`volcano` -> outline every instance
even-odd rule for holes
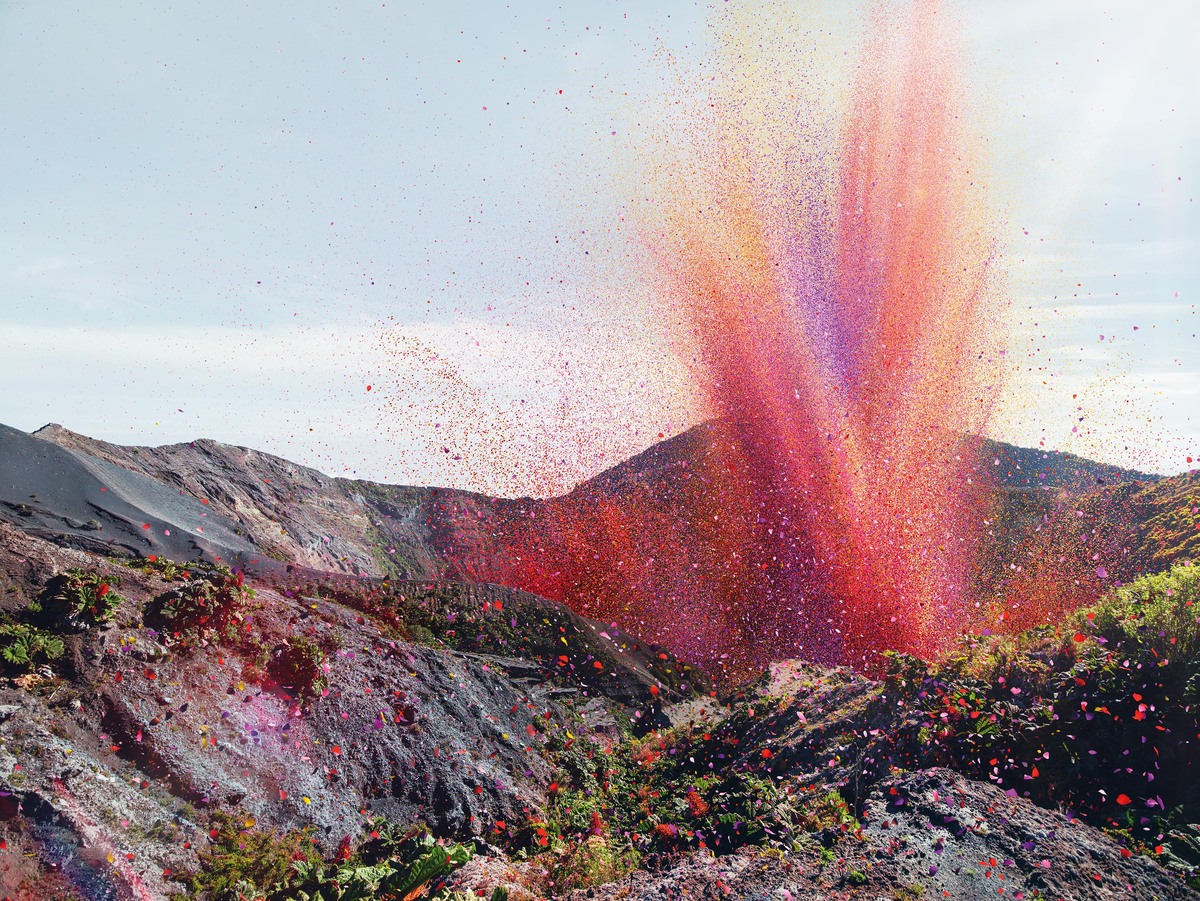
[[[93,440],[52,424],[30,435],[8,428],[0,430],[3,473],[0,518],[33,533],[86,549],[191,559],[198,554],[262,573],[299,568],[354,577],[491,583],[547,597],[597,621],[613,622],[710,670],[719,678],[745,676],[766,660],[802,656],[829,664],[848,663],[836,597],[822,596],[819,579],[810,595],[782,593],[780,575],[812,549],[799,522],[788,535],[768,537],[770,511],[727,502],[729,430],[719,421],[694,426],[583,482],[566,495],[549,498],[495,498],[465,491],[336,479],[263,453],[204,440],[156,448],[128,448]],[[1064,454],[1021,448],[984,439],[966,439],[942,453],[967,457],[976,541],[957,550],[969,561],[969,584],[979,612],[975,628],[997,631],[1029,628],[1093,600],[1111,586],[1195,556],[1200,536],[1192,526],[1196,473],[1165,479]],[[888,617],[881,610],[873,642],[882,648],[907,649],[890,640]]]

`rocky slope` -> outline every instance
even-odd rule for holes
[[[1001,897],[1070,899],[1076,901],[1116,898],[1194,898],[1189,889],[1146,858],[1122,859],[1119,848],[1101,830],[1043,809],[942,768],[905,775],[887,788],[873,788],[867,797],[854,838],[838,840],[827,849],[809,846],[789,855],[767,856],[748,848],[723,857],[700,851],[674,863],[661,872],[638,871],[603,889],[573,891],[573,899],[603,897],[616,899],[771,898],[817,901],[860,898],[905,900],[943,897],[972,901]]]
[[[190,636],[162,626],[157,610],[186,586],[225,578],[215,570],[194,569],[187,580],[157,560],[136,567],[60,546],[0,524],[1,614],[6,622],[43,625],[66,639],[62,659],[5,668],[16,679],[0,690],[0,780],[5,791],[0,819],[9,847],[0,864],[0,885],[10,896],[43,897],[35,887],[62,884],[70,897],[164,897],[171,889],[164,874],[194,868],[211,812],[223,809],[278,828],[312,826],[325,847],[358,830],[367,811],[400,823],[425,822],[442,837],[488,837],[500,821],[522,822],[545,806],[553,771],[545,750],[548,735],[569,727],[583,737],[605,736],[657,717],[661,701],[694,693],[682,664],[605,632],[603,628],[547,601],[492,586],[419,585],[420,622],[444,621],[439,638],[425,625],[416,643],[384,602],[334,584],[310,584],[312,594],[262,582],[234,593],[241,609],[234,632]],[[66,571],[83,568],[124,597],[111,621],[79,630],[52,619],[53,590]],[[295,647],[313,648],[314,671],[283,663]],[[483,641],[455,640],[468,627]]]
[[[424,822],[442,842],[471,841],[477,856],[448,877],[444,892],[508,890],[510,897],[919,898],[1040,897],[1044,898],[1195,897],[1182,875],[1198,863],[1196,833],[1181,825],[1199,808],[1187,737],[1200,729],[1185,699],[1200,638],[1188,608],[1199,596],[1195,579],[1158,584],[1144,643],[1127,610],[1066,624],[1081,640],[1046,634],[1021,649],[971,639],[963,659],[938,668],[902,658],[884,681],[792,661],[774,664],[760,680],[719,698],[698,673],[662,651],[543,599],[495,586],[362,580],[292,571],[245,580],[213,566],[175,567],[162,558],[114,560],[0,525],[0,629],[41,628],[63,637],[62,655],[17,666],[6,658],[0,686],[0,893],[14,899],[220,897],[213,874],[255,875],[253,861],[287,843],[330,863],[369,852],[380,817],[400,827]],[[78,571],[122,597],[108,622],[67,615],[60,596]],[[207,584],[209,599],[237,609],[219,624],[166,614]],[[1165,660],[1167,647],[1181,655],[1150,678],[1138,674],[1143,660]],[[1102,663],[1115,655],[1140,664],[1103,675]],[[1123,819],[1132,798],[1146,816]]]
[[[1106,595],[1100,604],[1015,636],[967,636],[947,659],[935,664],[896,655],[880,679],[797,661],[777,661],[750,683],[717,682],[660,645],[516,586],[532,574],[562,592],[565,555],[583,558],[586,590],[620,592],[631,623],[647,594],[682,589],[704,524],[669,517],[693,508],[707,472],[721,465],[719,435],[704,426],[654,447],[557,500],[493,499],[467,493],[337,481],[266,455],[207,442],[156,449],[116,448],[53,427],[36,436],[0,429],[0,898],[298,898],[407,897],[508,891],[510,897],[951,898],[1191,898],[1200,856],[1200,794],[1193,736],[1200,735],[1200,579],[1188,564]],[[1091,546],[1116,546],[1120,578],[1190,560],[1196,549],[1196,474],[1153,481],[1059,457],[1031,488],[1028,451],[1004,457],[990,540],[997,560],[1033,546],[1020,565],[980,569],[989,586],[1028,585],[1085,521]],[[610,530],[580,535],[572,510],[653,509],[661,535],[628,537],[686,549],[637,580],[604,569],[638,555]],[[721,635],[711,635],[708,658],[719,659]]]

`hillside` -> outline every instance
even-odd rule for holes
[[[1196,898],[1200,811],[1193,736],[1200,735],[1197,676],[1197,474],[1155,480],[1074,459],[977,446],[970,475],[983,521],[976,567],[981,603],[1009,635],[966,634],[937,662],[890,653],[874,675],[825,665],[821,647],[799,661],[764,652],[733,666],[723,628],[761,629],[766,619],[712,619],[698,632],[685,605],[713,603],[732,587],[754,600],[769,582],[720,584],[722,547],[706,516],[737,512],[705,505],[709,481],[725,477],[719,423],[674,436],[556,499],[496,499],[463,492],[335,480],[267,455],[206,441],[155,449],[109,446],[52,426],[33,436],[0,428],[0,892],[13,899],[302,898],[646,898],[994,898]]]
[[[1192,737],[1200,727],[1190,699],[1200,636],[1190,609],[1200,597],[1193,567],[1150,581],[1070,622],[1011,641],[964,639],[962,654],[940,666],[898,657],[882,681],[798,661],[779,661],[759,679],[730,694],[711,692],[702,674],[631,636],[582,619],[554,602],[493,586],[398,583],[284,572],[255,579],[209,564],[178,565],[161,557],[115,560],[0,527],[0,892],[12,899],[198,899],[405,898],[763,898],[992,898],[999,888],[1023,898],[1200,897],[1188,882],[1200,860]]]
[[[186,560],[199,552],[265,573],[288,567],[366,577],[493,583],[560,601],[586,616],[623,626],[718,673],[735,677],[753,670],[759,656],[813,655],[836,664],[841,656],[822,622],[775,621],[797,584],[773,563],[774,543],[756,539],[758,512],[721,501],[732,475],[726,471],[722,425],[710,422],[668,439],[554,499],[502,499],[449,489],[397,486],[332,478],[266,454],[205,440],[158,448],[125,448],[90,439],[51,425],[31,435],[0,428],[0,519],[77,547],[120,547],[124,553],[160,552]],[[1072,457],[973,439],[956,451],[970,462],[971,508],[981,511],[964,546],[981,609],[1003,612],[1014,628],[1034,625],[1091,600],[1115,583],[1195,557],[1200,546],[1197,473],[1162,479]],[[803,556],[803,527],[790,536],[792,555]],[[743,528],[716,529],[717,517],[742,522]],[[742,544],[729,545],[729,533],[748,535]]]

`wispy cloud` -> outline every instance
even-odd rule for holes
[[[10,269],[0,272],[0,282],[17,283],[35,282],[64,271],[77,272],[95,264],[95,259],[78,259],[71,257],[44,257],[14,266]]]
[[[9,281],[26,281],[64,270],[78,270],[94,264],[93,260],[58,257],[48,257],[39,259],[13,267],[6,272],[0,273],[0,280]]]

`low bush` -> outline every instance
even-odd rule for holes
[[[218,811],[214,815],[211,825],[209,847],[199,853],[200,868],[198,872],[176,876],[177,880],[185,883],[191,897],[204,897],[214,901],[231,901],[258,896],[257,887],[274,885],[288,879],[295,864],[318,862],[322,859],[314,844],[311,830],[295,830],[282,833],[258,828],[253,820]]]
[[[56,619],[73,628],[87,629],[109,622],[124,599],[115,589],[121,585],[120,577],[104,576],[97,572],[78,569],[69,569],[51,582],[49,600]]]
[[[324,643],[305,636],[292,636],[282,648],[278,649],[268,662],[267,672],[279,684],[289,688],[299,697],[307,698],[319,695],[327,686],[326,662],[328,654],[337,644],[330,639],[325,639]]]
[[[637,868],[641,858],[640,853],[628,844],[614,841],[603,835],[589,835],[585,839],[562,847],[553,854],[549,872],[555,893],[559,893],[611,883]]]
[[[221,643],[237,640],[245,615],[246,601],[253,597],[253,590],[244,584],[244,575],[221,565],[206,565],[201,569],[186,570],[180,585],[154,600],[148,619],[165,633],[168,639],[184,645],[202,642]]]
[[[381,820],[371,821],[366,838],[356,850],[347,836],[329,861],[315,850],[311,830],[295,830],[285,833],[256,829],[252,820],[242,821],[225,813],[215,816],[210,849],[200,853],[201,871],[179,877],[187,886],[190,896],[219,901],[411,901],[419,897],[439,898],[449,893],[446,877],[473,857],[473,845],[442,845],[421,825],[406,830]]]
[[[131,560],[120,560],[123,564],[133,569],[137,569],[148,574],[156,574],[166,581],[176,581],[188,578],[192,572],[202,572],[211,565],[200,561],[190,564],[180,563],[155,555],[148,556]]]
[[[1030,799],[1042,806],[1067,810],[1118,837],[1134,852],[1146,852],[1189,877],[1200,871],[1200,830],[1187,824],[1200,823],[1200,762],[1192,749],[1200,728],[1200,568],[1180,565],[1169,572],[1140,578],[1067,617],[1059,626],[1041,626],[1014,636],[968,636],[942,665],[916,666],[909,659],[894,658],[887,693],[919,715],[904,728],[889,736],[894,764],[942,764]]]

